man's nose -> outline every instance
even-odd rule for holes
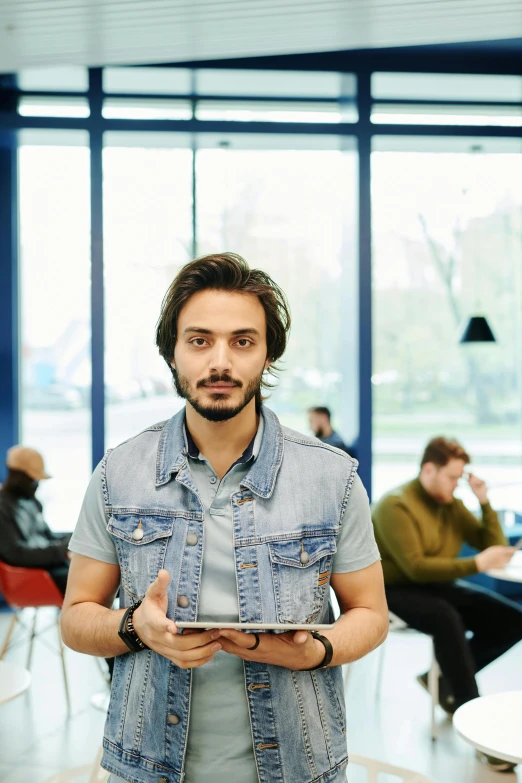
[[[212,353],[210,357],[210,361],[209,368],[211,372],[215,372],[222,373],[230,371],[231,367],[231,359],[230,348],[227,341],[216,341],[213,347]]]

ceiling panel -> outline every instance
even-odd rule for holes
[[[522,36],[522,0],[421,0],[0,0],[0,73],[41,65],[68,64],[89,65],[151,63],[381,47],[503,39]]]

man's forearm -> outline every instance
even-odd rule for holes
[[[118,637],[118,629],[125,609],[113,610],[92,602],[85,602],[72,605],[63,611],[60,622],[63,641],[70,648],[78,652],[107,658],[123,654],[129,651],[127,645]]]
[[[331,665],[335,666],[353,662],[361,658],[376,648],[386,639],[389,624],[388,617],[384,618],[377,610],[359,607],[349,610],[341,615],[332,630],[323,633],[332,643],[334,653]]]

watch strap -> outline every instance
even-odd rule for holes
[[[142,601],[141,600],[126,609],[121,621],[118,632],[119,637],[123,640],[131,652],[139,652],[146,649],[150,649],[140,638],[134,629],[133,620],[134,611],[141,605]]]
[[[319,669],[325,668],[331,663],[333,656],[333,647],[329,639],[321,634],[315,631],[310,631],[313,638],[318,640],[322,643],[325,648],[325,654],[323,660],[317,665],[307,671],[313,671]]]

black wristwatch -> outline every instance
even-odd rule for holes
[[[122,618],[118,632],[119,637],[123,640],[131,652],[139,652],[143,650],[150,649],[139,637],[134,629],[133,620],[134,611],[141,605],[142,601],[141,600],[127,608]]]
[[[316,666],[307,670],[310,671],[325,668],[331,663],[333,656],[333,647],[329,639],[315,631],[312,631],[311,634],[313,638],[317,639],[324,645],[325,649],[325,654],[323,660]]]

